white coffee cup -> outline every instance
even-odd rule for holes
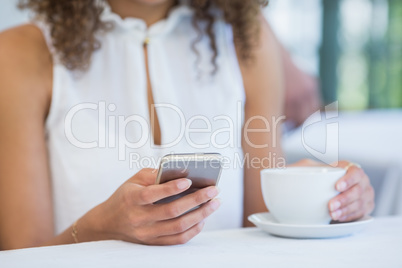
[[[336,182],[346,173],[345,169],[328,167],[290,167],[282,169],[266,169],[261,171],[261,178],[262,192],[264,199],[266,205],[272,215],[278,222],[286,224],[309,225],[324,224],[328,224],[331,220],[328,207],[328,202],[339,193],[335,188]]]

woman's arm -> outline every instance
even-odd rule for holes
[[[243,131],[242,147],[246,158],[244,170],[244,226],[252,226],[247,220],[247,216],[257,212],[261,212],[267,210],[262,197],[260,181],[260,170],[264,168],[269,168],[284,164],[284,160],[282,154],[280,140],[281,134],[280,125],[283,120],[284,88],[284,77],[280,49],[268,24],[265,19],[261,16],[261,23],[260,34],[258,44],[253,52],[253,57],[251,62],[244,62],[239,60],[246,93],[245,116],[245,123]],[[252,130],[265,130],[256,132]]]
[[[42,35],[39,29],[31,25],[27,25],[11,29],[0,34],[0,189],[0,249],[13,249],[44,245],[71,243],[75,242],[68,231],[57,237],[54,237],[54,229],[52,199],[47,150],[45,140],[45,121],[50,107],[52,87],[52,59]]]
[[[0,236],[1,248],[13,248],[33,246],[50,239],[53,235],[53,222],[51,190],[44,129],[44,123],[50,105],[52,77],[51,58],[40,31],[33,26],[23,26],[0,33],[0,205]]]

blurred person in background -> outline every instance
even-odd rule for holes
[[[312,114],[321,108],[322,103],[317,79],[303,71],[295,65],[288,52],[281,46],[281,51],[284,68],[285,94],[285,104],[284,109],[286,118],[285,127],[288,130],[299,126]]]

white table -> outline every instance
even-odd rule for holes
[[[313,124],[305,128],[304,136],[302,133],[302,128],[297,129],[284,137],[283,142],[283,146],[285,154],[289,163],[305,158],[314,158],[306,147],[307,147],[323,152],[326,150],[327,144],[338,144],[336,151],[330,149],[326,152],[333,161],[337,158],[341,160],[348,160],[359,163],[363,167],[370,178],[376,192],[376,209],[373,214],[377,216],[396,215],[402,215],[402,110],[375,110],[363,112],[344,112],[339,114],[339,116]],[[330,137],[327,131],[328,123],[338,123],[339,135]]]
[[[312,240],[290,239],[271,236],[255,228],[208,232],[204,232],[185,245],[164,247],[138,245],[117,241],[106,241],[60,246],[37,248],[0,252],[0,267],[55,267],[59,268],[66,267],[100,267],[175,267],[195,268],[228,267],[323,267],[385,267],[389,268],[402,267],[402,216],[394,218],[380,218],[371,223],[363,232],[347,237],[331,239],[320,239]]]

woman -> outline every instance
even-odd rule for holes
[[[0,35],[0,148],[0,215],[0,245],[5,249],[111,239],[119,239],[136,243],[165,245],[185,243],[199,233],[206,223],[208,229],[247,226],[247,215],[266,210],[261,194],[259,169],[282,165],[278,123],[282,114],[283,86],[279,50],[269,26],[260,14],[260,7],[265,1],[221,0],[197,0],[179,3],[173,0],[136,0],[82,1],[28,0],[23,3],[39,15],[34,23],[6,31]],[[145,168],[165,154],[171,152],[201,152],[218,151],[229,160],[220,182],[222,206],[217,198],[217,187],[208,187],[168,204],[152,204],[161,199],[182,192],[190,187],[189,181],[182,178],[160,185],[154,185],[156,174],[154,170]],[[346,175],[336,185],[341,194],[328,203],[333,220],[346,221],[355,220],[371,212],[373,208],[373,191],[368,179],[361,169],[341,161],[340,167],[350,166]],[[299,165],[315,165],[306,160]],[[198,209],[182,214],[199,205]]]

